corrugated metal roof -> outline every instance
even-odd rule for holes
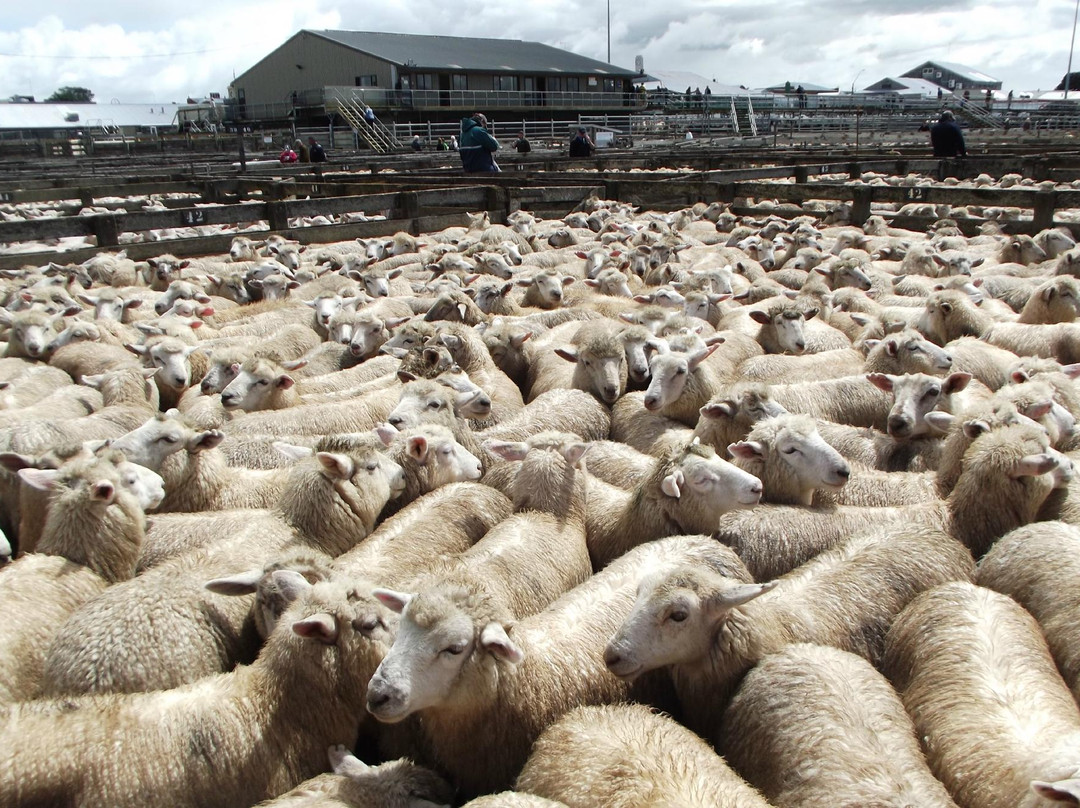
[[[900,78],[888,76],[864,88],[862,92],[897,92],[901,94],[918,94],[925,97],[935,97],[942,88],[938,85],[922,79],[907,77]],[[896,86],[887,90],[879,85],[885,82],[889,82]],[[906,93],[900,92],[906,89]]]
[[[749,90],[739,87],[707,80],[704,76],[693,72],[681,71],[655,70],[650,72],[650,77],[643,82],[648,89],[657,89],[650,84],[657,84],[659,89],[665,89],[679,93],[684,92],[686,87],[693,89],[698,88],[703,92],[707,86],[713,95],[743,95],[750,94]]]
[[[133,127],[140,126],[168,127],[175,125],[178,104],[86,104],[10,103],[0,102],[0,129],[9,130],[66,129],[74,130],[95,128],[101,126]],[[75,120],[67,119],[77,115]]]
[[[636,76],[635,72],[536,42],[516,40],[328,30],[308,32],[326,38],[388,62],[418,70],[507,72],[588,74],[628,78]]]

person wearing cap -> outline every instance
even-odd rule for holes
[[[966,156],[966,150],[964,138],[961,130],[955,120],[952,110],[944,110],[941,114],[938,122],[930,127],[930,135],[934,156],[943,158],[960,157]]]
[[[590,157],[595,145],[588,135],[585,127],[578,127],[576,136],[571,140],[568,153],[570,157]]]
[[[499,149],[499,143],[490,133],[487,128],[487,118],[481,113],[476,113],[471,117],[462,119],[458,150],[461,157],[463,169],[466,173],[483,172],[496,172],[500,171],[493,154]]]

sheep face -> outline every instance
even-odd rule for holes
[[[156,378],[161,385],[176,390],[183,390],[191,385],[191,368],[188,360],[192,353],[198,350],[197,346],[185,346],[177,340],[168,339],[157,343],[143,353],[144,360],[149,361],[152,367],[157,368]]]
[[[47,317],[35,311],[16,314],[11,323],[10,341],[21,347],[24,354],[32,358],[39,359],[45,355],[47,347],[56,335],[55,326],[63,319],[59,317]]]
[[[354,357],[368,358],[374,355],[389,336],[383,320],[374,317],[370,317],[365,319],[361,319],[354,323],[348,344],[350,352]]]
[[[762,493],[762,483],[757,477],[718,456],[710,449],[694,445],[681,455],[661,481],[660,492],[671,501],[676,501],[680,519],[686,529],[711,533],[722,515],[733,510],[752,507],[759,503]]]
[[[165,497],[164,482],[162,477],[150,469],[131,461],[124,461],[116,465],[120,486],[134,497],[144,511],[151,510],[159,506]]]
[[[316,323],[324,330],[327,329],[333,316],[341,310],[343,301],[342,297],[338,295],[321,295],[311,301],[305,301],[305,305],[313,309]]]
[[[441,373],[435,378],[436,382],[454,392],[454,409],[458,417],[469,419],[481,419],[486,418],[490,415],[492,403],[490,398],[484,390],[473,382],[466,372],[456,365],[452,365],[449,369]]]
[[[159,471],[167,456],[183,450],[195,452],[214,447],[224,439],[224,433],[215,430],[195,431],[186,425],[177,411],[173,410],[163,416],[152,418],[142,425],[113,441],[112,448],[122,451],[129,460],[154,471]]]
[[[883,350],[890,356],[898,360],[907,373],[919,373],[937,375],[950,371],[953,361],[952,356],[941,347],[931,342],[916,332],[910,331],[902,334],[889,336],[882,340]]]
[[[566,346],[555,349],[556,354],[565,359],[576,364],[573,380],[573,387],[591,393],[608,405],[612,405],[625,393],[628,377],[626,354],[622,345],[616,340],[597,339],[588,341],[581,347]]]
[[[714,637],[734,608],[768,591],[773,584],[743,584],[717,576],[708,576],[689,567],[649,576],[641,580],[633,609],[604,650],[604,660],[609,670],[619,678],[630,681],[649,671],[675,664],[692,664],[703,660],[708,656]]]
[[[118,322],[123,321],[126,311],[141,306],[143,301],[139,299],[126,300],[113,292],[109,294],[106,290],[102,290],[100,294],[96,297],[80,294],[78,298],[95,309],[94,319]]]
[[[202,290],[190,282],[175,280],[170,283],[165,293],[155,302],[154,309],[159,316],[164,314],[172,308],[176,301],[183,299],[188,300],[194,300],[200,303],[209,304],[212,300]]]
[[[457,482],[478,480],[482,473],[482,466],[478,458],[456,441],[449,429],[435,425],[426,425],[415,430],[411,430],[405,437],[407,454],[410,460],[430,471],[429,483],[433,488]]]
[[[653,355],[649,364],[651,380],[644,399],[644,405],[647,410],[654,412],[661,410],[677,401],[685,389],[689,377],[718,346],[713,345],[690,354],[680,352],[660,353]]]
[[[806,348],[805,327],[805,320],[814,317],[817,312],[816,308],[806,312],[793,306],[782,305],[769,312],[759,311],[751,311],[750,316],[754,321],[772,330],[774,334],[776,343],[781,353],[799,355],[803,354]]]
[[[241,409],[248,412],[264,409],[271,396],[278,390],[287,390],[293,386],[294,380],[286,373],[279,373],[268,363],[256,361],[245,363],[241,366],[233,365],[231,369],[235,378],[221,391],[221,404],[227,409]]]
[[[477,271],[483,274],[489,274],[504,280],[509,280],[512,276],[512,269],[504,256],[498,253],[485,253],[478,258]]]
[[[957,372],[943,379],[925,374],[907,374],[903,376],[894,376],[887,374],[868,374],[867,379],[880,389],[893,394],[894,402],[887,420],[888,433],[895,438],[904,440],[929,434],[933,430],[926,420],[927,413],[939,409],[951,411],[951,396],[963,390],[972,378],[970,374]]]
[[[456,692],[467,691],[466,680],[484,678],[494,686],[495,668],[499,661],[515,665],[524,660],[524,654],[509,637],[503,624],[497,620],[477,620],[457,602],[463,595],[459,593],[426,592],[418,595],[376,589],[375,594],[383,604],[401,614],[397,635],[391,648],[368,684],[367,709],[378,720],[385,723],[396,723],[418,711],[439,706],[453,699]]]
[[[398,404],[388,416],[387,421],[398,430],[419,426],[426,423],[436,423],[453,428],[455,421],[454,407],[455,397],[451,390],[436,383],[419,381],[407,384],[403,389]]]

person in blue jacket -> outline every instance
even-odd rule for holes
[[[464,172],[498,172],[500,169],[494,159],[494,153],[499,149],[499,143],[487,130],[487,118],[481,113],[476,113],[469,118],[462,119],[458,148]]]

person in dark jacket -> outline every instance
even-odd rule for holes
[[[940,120],[929,129],[934,156],[946,158],[961,156],[966,156],[966,150],[964,138],[961,130],[955,121],[954,115],[951,110],[946,110],[941,113]]]
[[[487,131],[487,118],[481,113],[476,113],[472,117],[462,119],[458,148],[464,171],[468,173],[477,172],[498,172],[500,169],[494,159],[494,153],[499,149],[499,142]]]
[[[570,157],[590,157],[595,144],[589,137],[584,127],[579,127],[577,131],[577,135],[570,141],[568,153]]]

